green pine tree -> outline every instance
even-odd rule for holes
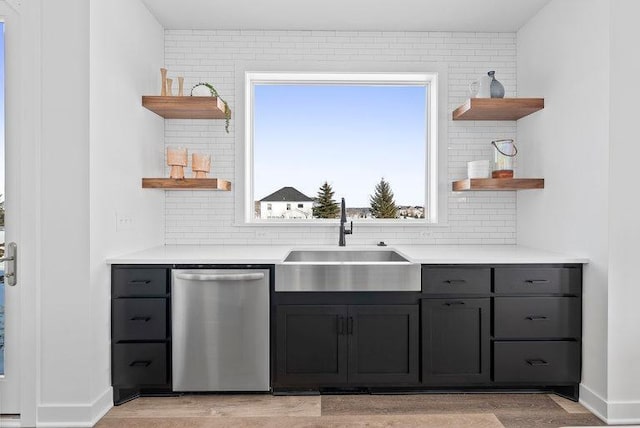
[[[315,199],[313,209],[313,216],[316,218],[337,218],[339,211],[339,206],[333,198],[334,192],[331,185],[330,185],[325,181],[323,185],[319,189],[317,197]]]
[[[398,209],[394,199],[394,195],[388,182],[382,178],[375,188],[375,194],[370,197],[370,203],[372,216],[375,218],[396,218]]]

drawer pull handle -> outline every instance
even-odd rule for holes
[[[549,283],[549,280],[543,279],[539,279],[537,280],[526,280],[525,282],[532,285],[537,284],[542,284]]]
[[[534,321],[544,321],[548,320],[548,317],[544,316],[532,316],[534,315],[526,317],[527,320]]]
[[[531,360],[526,360],[527,364],[528,364],[531,366],[546,366],[550,364],[546,361],[541,359],[533,359]]]
[[[465,302],[460,301],[456,301],[454,302],[447,302],[443,305],[450,307],[451,306],[461,305],[465,305]]]
[[[458,279],[452,279],[454,280],[449,280],[443,281],[449,285],[460,284],[466,283],[466,280]]]
[[[138,361],[134,361],[129,364],[130,367],[148,367],[151,365],[151,361],[149,360],[136,360]]]
[[[353,317],[348,317],[348,322],[347,326],[348,334],[351,335],[353,334]]]
[[[127,284],[132,285],[147,285],[151,283],[151,281],[149,280],[132,280]]]
[[[151,320],[151,317],[147,316],[135,316],[129,319],[132,321],[140,321],[147,322]]]

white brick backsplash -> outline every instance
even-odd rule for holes
[[[170,76],[185,76],[185,92],[200,81],[211,82],[235,112],[235,65],[239,62],[254,61],[285,62],[310,60],[331,63],[348,61],[419,62],[444,64],[448,71],[448,114],[468,97],[468,83],[491,69],[506,88],[506,97],[516,96],[516,33],[386,32],[297,31],[166,30],[165,35],[165,60]],[[337,226],[235,226],[235,192],[183,191],[165,191],[165,244],[231,245],[236,244],[275,244],[298,245],[337,244]],[[448,224],[444,226],[355,226],[354,234],[347,237],[348,245],[371,244],[383,240],[390,244],[516,244],[516,192],[452,193],[447,204]],[[179,145],[212,155],[212,176],[233,181],[235,173],[235,122],[232,117],[229,135],[225,133],[223,121],[165,120],[165,145]],[[449,140],[439,143],[448,153],[449,181],[466,177],[466,161],[492,158],[491,139],[516,137],[515,122],[479,121],[446,122],[447,123]]]

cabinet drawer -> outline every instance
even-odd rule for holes
[[[581,312],[580,299],[576,297],[496,297],[494,301],[494,337],[499,338],[566,338],[581,337]]]
[[[424,266],[422,269],[422,292],[430,294],[455,294],[459,295],[478,294],[486,294],[490,293],[491,287],[491,269],[475,267],[470,268],[462,267],[440,267]]]
[[[538,294],[580,294],[581,284],[581,273],[579,268],[548,267],[516,268],[505,267],[507,268],[495,268],[495,292],[507,294],[529,294],[533,295]]]
[[[167,269],[161,268],[114,268],[112,272],[113,290],[114,297],[158,296],[165,295],[168,293]]]
[[[124,298],[124,299],[112,299],[112,324],[113,328],[112,333],[114,341],[127,340],[163,340],[167,338],[167,299],[163,298]]]
[[[580,381],[580,346],[578,342],[568,341],[530,341],[526,342],[494,342],[494,382],[511,383],[551,384],[560,383],[575,383]]]
[[[167,361],[167,346],[165,343],[137,344],[130,344],[113,344],[113,351],[112,372],[113,380],[113,385],[119,386],[164,385],[168,384]]]

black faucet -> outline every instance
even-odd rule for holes
[[[345,200],[343,197],[341,200],[341,215],[340,219],[339,240],[339,246],[346,246],[345,235],[352,234],[353,232],[353,222],[351,221],[350,227],[347,231],[345,227],[346,219],[346,213]]]

